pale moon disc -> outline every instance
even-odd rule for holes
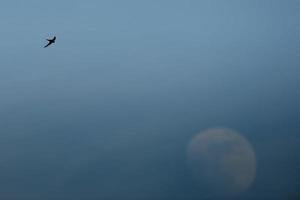
[[[255,153],[251,145],[245,137],[230,129],[209,129],[195,136],[188,146],[187,155],[188,166],[189,166],[195,179],[203,186],[208,189],[211,193],[221,195],[233,195],[238,194],[248,189],[252,184],[255,178],[256,172],[256,158]]]

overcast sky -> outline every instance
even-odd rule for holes
[[[247,139],[256,153],[257,169],[255,181],[247,191],[227,199],[266,199],[279,200],[300,198],[300,175],[299,170],[300,154],[300,67],[300,1],[296,0],[226,0],[156,0],[152,1],[96,0],[77,1],[73,0],[1,0],[0,5],[0,164],[0,198],[10,200],[42,199],[47,200],[78,199],[149,199],[166,200],[181,199],[194,200],[219,198],[207,193],[202,183],[197,183],[187,166],[186,149],[192,138],[202,131],[210,128],[221,127],[233,129]],[[44,50],[45,39],[57,36],[57,42]]]

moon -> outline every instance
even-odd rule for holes
[[[212,194],[225,195],[235,195],[243,192],[250,188],[255,178],[256,172],[256,158],[255,153],[251,145],[245,137],[230,129],[226,129],[209,129],[195,136],[188,145],[187,152],[187,159],[188,165],[191,170],[193,176],[198,182]]]

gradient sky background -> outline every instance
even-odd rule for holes
[[[257,175],[254,183],[248,191],[232,199],[279,199],[300,199],[300,115],[300,55],[300,0],[236,0],[220,1],[158,0],[151,1],[99,0],[54,0],[50,1],[34,0],[0,0],[0,33],[1,37],[0,54],[0,198],[8,200],[42,199],[47,200],[76,199],[154,199],[161,200],[176,199],[198,200],[205,199],[206,193],[202,186],[196,183],[186,165],[186,148],[191,139],[198,133],[208,128],[227,127],[237,131],[247,138],[254,148],[257,158]],[[57,44],[43,50],[45,39],[57,35]]]

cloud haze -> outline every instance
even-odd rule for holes
[[[300,29],[298,24],[300,3],[295,0],[279,1],[181,1],[177,0],[155,1],[62,1],[54,0],[50,2],[33,0],[23,1],[9,0],[0,2],[1,45],[0,50],[0,149],[0,199],[58,199],[186,199],[190,200],[206,198],[205,186],[195,182],[187,166],[186,149],[191,139],[200,132],[209,128],[227,127],[237,131],[247,138],[255,150],[257,158],[257,177],[251,188],[240,195],[228,199],[299,199],[299,185],[300,118],[299,65]],[[44,50],[45,39],[57,35],[57,43]],[[221,199],[216,196],[209,199]]]

